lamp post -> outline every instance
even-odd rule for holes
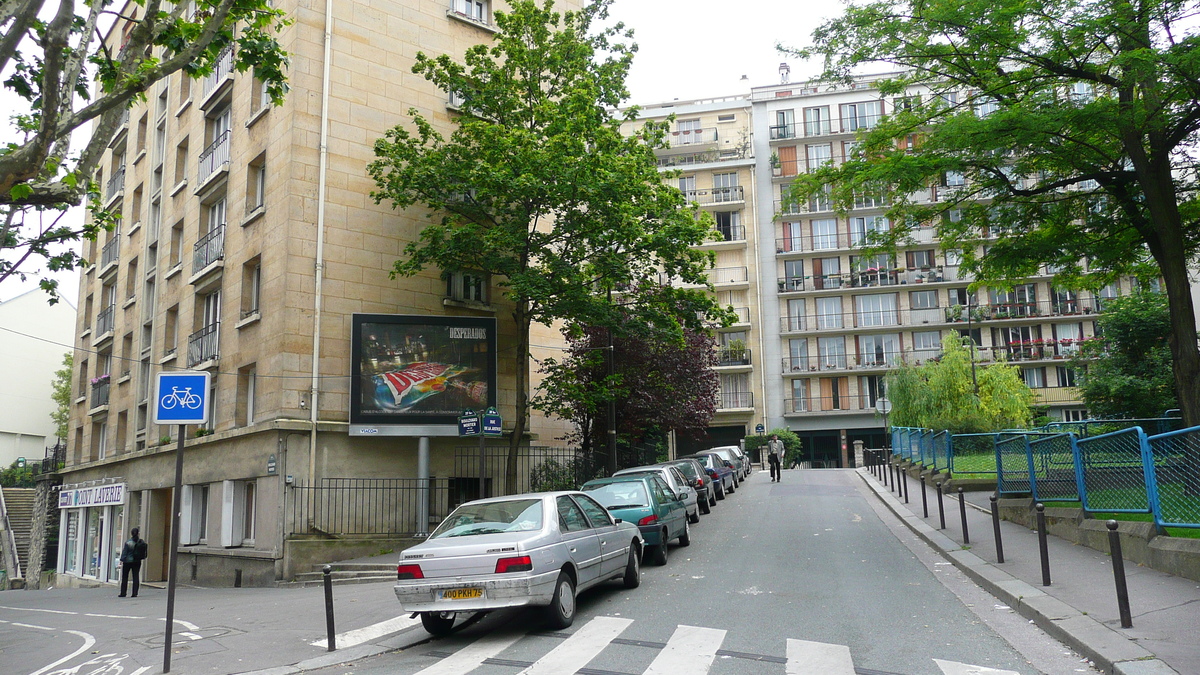
[[[888,417],[892,409],[892,405],[889,399],[884,396],[880,396],[876,402],[876,411],[884,416],[884,425],[885,441],[884,446],[885,454],[890,454],[890,434],[888,422]]]
[[[970,343],[969,352],[974,393],[977,397],[979,392],[976,373],[975,354],[975,343],[973,339],[972,320],[972,305],[973,295],[969,293],[967,297],[968,333],[968,339]]]

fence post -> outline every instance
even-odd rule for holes
[[[964,542],[965,545],[970,543],[968,531],[966,507],[964,492],[964,488],[960,486],[957,488],[957,492],[959,501],[962,533]]]
[[[1122,628],[1129,628],[1133,626],[1131,615],[1126,578],[1117,521],[1109,519],[1106,524],[1109,535],[1109,542],[1119,610]]]
[[[1004,559],[1002,539],[1000,525],[1000,519],[998,511],[998,499],[995,493],[989,499],[991,507],[991,511],[995,543],[997,555],[997,563],[1000,564],[1004,563]]]
[[[331,575],[332,567],[327,564],[322,568],[324,588],[327,634],[327,650],[331,652],[336,650],[335,639],[334,614],[333,607],[333,596]]]
[[[1042,577],[1042,586],[1051,586],[1050,567],[1048,556],[1048,547],[1045,514],[1045,505],[1039,502],[1035,505],[1036,513],[1036,521],[1038,533],[1040,558]]]
[[[936,484],[939,516],[940,530],[944,530],[946,527],[943,496],[943,482],[939,480]]]
[[[923,518],[928,518],[929,516],[927,492],[926,475],[923,471],[920,474],[922,503],[923,511]]]
[[[902,488],[905,504],[909,503],[909,498],[908,481],[909,477],[907,472],[905,469],[902,473]]]

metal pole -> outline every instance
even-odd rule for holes
[[[906,504],[909,503],[909,496],[908,481],[909,477],[907,471],[902,471],[902,489],[904,497],[904,501]]]
[[[963,487],[957,487],[957,492],[959,501],[962,532],[964,545],[969,544],[970,543],[968,530],[966,506]]]
[[[178,438],[176,454],[175,479],[172,500],[172,518],[170,536],[170,540],[166,615],[165,622],[164,659],[163,674],[170,672],[172,639],[177,567],[183,466],[183,455],[185,440],[186,426],[181,424],[177,427]]]
[[[921,486],[921,490],[923,513],[923,517],[927,519],[929,515],[927,492],[926,474],[922,473],[920,474]]]
[[[332,585],[331,574],[332,569],[330,565],[326,564],[322,568],[324,588],[326,617],[327,639],[327,651],[334,652],[336,648],[335,639],[335,632]]]
[[[1039,552],[1041,561],[1042,581],[1043,586],[1051,586],[1050,568],[1048,556],[1048,549],[1046,525],[1044,510],[1044,504],[1040,503],[1035,504],[1036,514],[1036,520],[1039,542]]]
[[[998,498],[994,493],[989,499],[990,503],[995,543],[997,555],[997,562],[1000,564],[1004,563],[1004,557],[999,515],[998,510]]]
[[[486,463],[485,458],[485,438],[482,434],[482,416],[480,417],[479,456],[478,460],[479,466],[479,485],[478,483],[479,498],[482,499],[486,497],[486,472],[485,467]],[[509,492],[512,486],[505,486],[505,491]]]
[[[1118,523],[1114,520],[1108,520],[1106,524],[1109,534],[1110,551],[1115,582],[1121,623],[1121,628],[1131,628],[1133,624],[1131,615],[1128,592],[1120,539],[1118,531]]]
[[[946,529],[944,506],[943,485],[940,481],[936,483],[938,508],[939,514],[939,529],[942,530]]]

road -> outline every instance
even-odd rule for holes
[[[675,548],[666,567],[644,567],[642,587],[627,591],[616,582],[580,596],[575,625],[562,632],[545,632],[535,610],[498,611],[446,638],[427,640],[410,648],[318,671],[323,675],[355,674],[424,675],[532,675],[579,672],[591,675],[683,673],[865,675],[979,675],[1096,673],[1081,659],[959,575],[880,509],[853,471],[787,471],[782,483],[773,483],[760,471],[692,529],[692,545]]]

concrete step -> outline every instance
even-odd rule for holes
[[[35,490],[30,488],[18,488],[4,487],[3,493],[9,524],[12,530],[16,546],[18,559],[23,571],[27,565],[29,558],[29,548],[32,530],[32,524],[35,500]]]
[[[397,578],[394,571],[386,575],[331,578],[332,585],[350,585],[372,583],[395,582]],[[306,574],[301,575],[306,577],[304,581],[298,577],[296,581],[286,582],[277,582],[276,587],[297,588],[321,587],[325,581],[321,578],[315,579],[307,579]]]
[[[394,567],[388,570],[343,570],[331,572],[331,578],[335,580],[340,580],[358,578],[375,578],[383,576],[389,576],[394,578],[396,573]],[[308,572],[296,575],[296,581],[319,581],[323,579],[323,572]]]

